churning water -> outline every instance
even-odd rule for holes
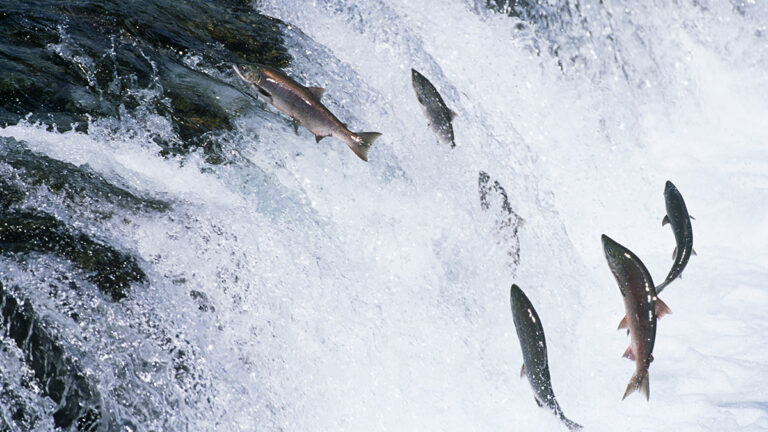
[[[748,1],[554,1],[528,6],[528,14],[508,14],[481,1],[306,1],[260,0],[254,8],[283,22],[284,43],[293,59],[285,71],[302,83],[326,88],[324,103],[354,131],[381,131],[365,163],[333,137],[317,143],[305,128],[295,133],[288,118],[246,96],[235,75],[204,66],[199,52],[184,53],[183,64],[222,83],[202,92],[227,101],[232,129],[211,135],[224,162],[213,164],[202,150],[179,155],[163,152],[158,142],[172,134],[172,118],[147,102],[164,96],[156,81],[130,88],[138,107],[91,119],[87,130],[56,131],[31,119],[0,129],[4,154],[0,174],[13,185],[31,185],[16,208],[60,223],[128,256],[120,267],[138,266],[122,295],[107,297],[75,253],[42,251],[0,255],[4,317],[28,311],[25,337],[0,339],[0,427],[11,430],[34,429],[284,431],[563,430],[556,416],[536,406],[529,384],[518,376],[522,359],[509,307],[509,286],[517,282],[536,306],[546,332],[554,391],[567,416],[593,431],[768,431],[768,133],[768,7]],[[677,184],[693,217],[695,258],[663,295],[673,313],[660,321],[650,378],[650,403],[638,395],[620,401],[635,365],[621,357],[629,338],[614,329],[623,314],[622,298],[603,256],[599,235],[606,233],[641,256],[657,283],[667,275],[675,242],[668,227],[662,228],[664,181]],[[419,106],[409,80],[411,67],[429,77],[455,112],[456,149],[438,143]],[[81,55],[62,24],[59,38],[46,49],[88,73],[100,60]],[[24,160],[44,161],[63,176],[64,192],[19,174]],[[67,398],[50,397],[57,387],[79,405],[76,422],[61,419]],[[33,361],[53,352],[57,359],[40,374]],[[65,186],[80,175],[85,186]]]

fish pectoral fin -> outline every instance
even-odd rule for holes
[[[656,315],[657,319],[660,318],[665,315],[670,314],[672,313],[670,309],[662,300],[657,297],[655,301],[655,307]]]
[[[630,345],[623,355],[624,358],[628,358],[630,360],[635,361],[636,359],[635,354],[632,348],[632,345]]]
[[[539,407],[543,407],[542,401],[541,403],[536,397],[535,398],[534,396],[534,400]]]
[[[324,93],[325,89],[320,87],[307,87],[306,89],[318,100],[316,101],[320,101]]]
[[[693,220],[696,220],[696,218],[689,214],[689,218]]]
[[[459,115],[455,112],[451,110],[449,110],[449,117],[451,121]]]
[[[326,136],[317,135],[315,135],[316,142],[318,143]]]
[[[696,256],[697,256],[697,254],[695,250],[696,249],[692,249],[692,254]]]
[[[262,96],[270,103],[272,103],[272,94],[262,88],[257,86],[254,84],[252,84],[252,87],[255,88],[258,93]]]
[[[662,226],[666,226],[665,225],[670,223],[668,216],[669,215],[665,215],[662,221]]]
[[[525,364],[523,363],[521,367],[520,373],[520,377],[523,378],[525,375]]]
[[[628,321],[626,316],[624,316],[621,320],[617,328],[617,330],[628,328]]]
[[[292,122],[295,133],[298,135],[298,130],[300,123],[298,120],[294,119],[292,119]]]
[[[672,258],[675,259],[677,252],[677,248],[676,246],[673,250]]]

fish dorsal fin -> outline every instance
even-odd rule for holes
[[[320,101],[324,93],[325,89],[320,87],[307,87],[307,90],[319,101]]]
[[[662,226],[664,226],[669,223],[670,223],[669,219],[667,215],[665,215],[662,221]]]
[[[455,119],[458,115],[457,113],[451,110],[449,110],[449,116],[451,120]]]

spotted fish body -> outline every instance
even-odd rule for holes
[[[455,147],[454,133],[452,125],[452,121],[456,114],[448,108],[440,94],[431,82],[419,72],[412,68],[412,84],[429,124],[431,128],[437,135],[440,142]]]
[[[316,141],[320,141],[324,137],[332,136],[345,142],[362,160],[367,161],[368,150],[373,141],[382,134],[375,132],[368,132],[354,133],[320,102],[324,90],[316,87],[307,87],[303,86],[282,72],[268,66],[261,65],[249,67],[247,73],[236,66],[232,66],[238,77],[246,83],[264,99],[278,110],[292,118],[294,122],[302,125],[315,135]]]
[[[655,288],[651,277],[646,267],[636,255],[626,248],[611,239],[607,235],[602,235],[602,241],[606,258],[610,268],[619,286],[624,302],[626,317],[626,324],[630,332],[631,343],[624,356],[636,362],[636,370],[625,392],[623,399],[633,392],[638,390],[649,399],[649,385],[648,370],[653,358],[652,353],[655,341],[657,324],[656,306],[666,309],[666,305],[657,298]]]
[[[566,418],[561,408],[555,398],[548,366],[546,343],[543,328],[538,315],[530,301],[517,285],[512,285],[510,299],[514,322],[523,355],[523,372],[527,377],[534,392],[534,396],[538,406],[545,406],[558,416],[567,427],[572,430],[580,430],[582,426]]]
[[[676,246],[674,260],[673,264],[665,280],[655,288],[658,295],[666,286],[679,277],[686,266],[693,252],[693,240],[691,220],[682,196],[676,187],[669,181],[667,180],[664,193],[667,213],[662,222],[663,225],[670,224],[676,241]]]

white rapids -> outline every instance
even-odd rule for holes
[[[170,201],[174,210],[162,215],[134,215],[95,221],[89,229],[137,254],[151,281],[121,303],[92,305],[117,332],[100,344],[101,391],[111,398],[129,354],[140,349],[153,371],[136,364],[133,379],[159,392],[150,398],[171,422],[155,424],[150,413],[137,429],[254,431],[563,431],[559,419],[536,406],[529,384],[518,376],[522,359],[509,306],[509,285],[518,283],[536,307],[545,328],[554,392],[566,415],[590,431],[768,431],[768,73],[768,7],[758,2],[704,2],[585,1],[574,16],[549,28],[524,23],[468,0],[309,1],[259,0],[256,9],[290,24],[286,40],[294,60],[287,72],[304,84],[326,88],[324,102],[353,131],[381,131],[364,164],[340,141],[330,138],[317,143],[305,128],[295,134],[287,118],[244,108],[225,144],[235,163],[209,166],[201,154],[164,159],[150,136],[167,132],[168,122],[155,114],[93,121],[89,133],[60,133],[26,122],[0,129],[0,135],[23,140],[34,151],[93,170],[136,191]],[[606,233],[642,258],[658,284],[669,270],[675,237],[663,226],[665,181],[674,181],[693,216],[695,257],[662,295],[673,313],[660,320],[650,375],[650,403],[638,395],[620,400],[635,366],[621,356],[630,340],[615,328],[624,312],[619,290],[604,259],[599,235]],[[506,189],[512,209],[522,217],[519,266],[512,268],[495,224],[500,214],[480,209],[478,172],[485,171]],[[458,115],[454,121],[456,149],[438,143],[421,111],[410,83],[411,67],[427,76]],[[136,324],[148,319],[187,345],[195,366],[186,386],[177,383],[162,338]],[[2,280],[25,280],[22,269]]]

